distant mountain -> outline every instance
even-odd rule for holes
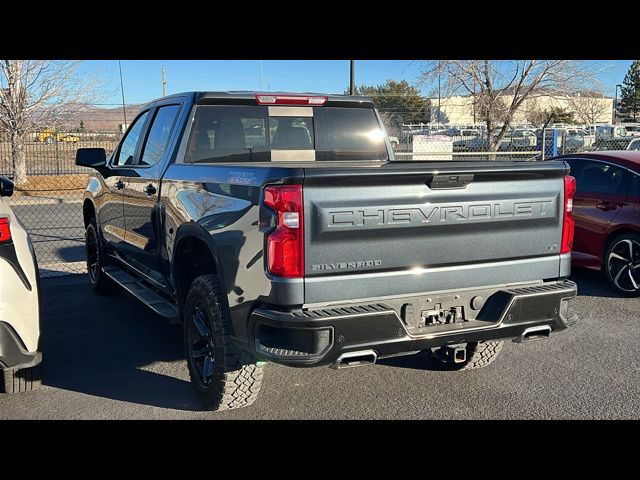
[[[119,126],[124,123],[123,111],[122,107],[107,108],[103,108],[95,106],[82,106],[72,113],[65,122],[67,130],[74,131],[79,128],[82,121],[85,130],[94,131],[108,131],[112,132],[119,131]],[[126,105],[126,113],[127,123],[130,124],[143,105]]]

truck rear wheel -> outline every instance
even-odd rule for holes
[[[191,380],[208,410],[227,410],[251,405],[256,399],[260,389],[264,369],[251,354],[238,346],[232,338],[231,322],[226,297],[215,275],[203,275],[196,278],[191,285],[185,302],[183,323],[185,350]]]
[[[468,370],[486,367],[496,359],[502,349],[503,345],[503,341],[489,341],[485,342],[471,342],[466,344],[466,358],[464,361],[457,363],[450,357],[441,354],[442,347],[434,348],[429,351],[432,357],[435,358],[439,365],[443,367],[447,370]]]

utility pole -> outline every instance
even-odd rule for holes
[[[162,95],[163,97],[166,96],[166,84],[165,71],[165,67],[166,66],[162,65]]]
[[[119,59],[118,61],[120,78],[121,88],[122,102],[123,114],[125,129],[126,131],[127,125],[126,113],[125,102],[124,89],[123,85],[123,81],[121,65],[121,61]]]
[[[260,64],[260,88],[263,93],[264,91],[264,86],[263,67],[263,63],[261,59]]]
[[[350,95],[355,95],[355,60],[350,60]]]

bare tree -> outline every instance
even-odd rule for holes
[[[96,82],[78,78],[77,70],[80,62],[74,61],[29,60],[0,60],[0,129],[6,132],[10,139],[14,182],[18,185],[26,183],[27,177],[25,150],[25,142],[27,134],[42,126],[56,128],[75,110],[81,105],[88,103],[96,91],[97,86]]]
[[[612,107],[606,100],[606,99],[602,93],[586,91],[588,92],[582,92],[568,98],[568,103],[570,108],[581,123],[588,124],[592,124],[600,121],[601,117],[612,112]]]
[[[522,107],[525,100],[535,98],[542,95],[559,96],[576,89],[576,85],[584,85],[593,74],[587,63],[564,60],[442,60],[423,62],[421,82],[432,86],[440,79],[444,79],[446,95],[467,95],[479,100],[483,117],[487,131],[487,147],[489,151],[496,151],[508,130],[516,112]]]

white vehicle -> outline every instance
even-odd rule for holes
[[[523,147],[535,147],[537,142],[537,138],[535,130],[525,129],[515,129],[511,134],[511,142],[514,146]]]
[[[35,389],[40,383],[42,354],[38,351],[40,334],[39,309],[39,281],[36,257],[27,231],[11,210],[5,199],[13,194],[13,184],[8,180],[0,177],[0,380],[0,393],[12,394]]]
[[[628,135],[631,136],[640,136],[640,123],[626,123],[621,126],[624,126]]]
[[[597,125],[595,131],[595,139],[597,140],[615,138],[619,138],[628,136],[626,128],[624,126],[604,125]]]

